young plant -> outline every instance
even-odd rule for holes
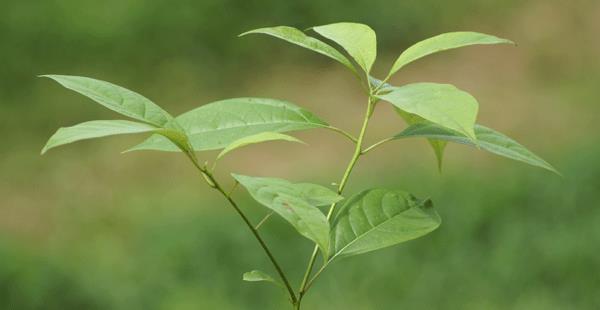
[[[264,34],[276,37],[332,58],[348,68],[358,79],[366,92],[365,115],[357,137],[329,124],[305,109],[284,100],[257,98],[233,98],[210,103],[175,117],[148,99],[134,92],[107,82],[78,76],[45,75],[63,86],[79,93],[116,112],[135,120],[97,120],[59,129],[49,140],[42,153],[54,147],[81,140],[121,134],[145,133],[150,135],[146,140],[127,151],[148,150],[182,152],[203,177],[207,184],[222,195],[242,219],[272,264],[278,277],[273,277],[262,271],[254,270],[243,274],[244,281],[268,281],[284,288],[294,309],[300,309],[301,302],[315,281],[329,265],[341,259],[387,247],[420,237],[436,229],[442,223],[430,200],[417,198],[404,190],[376,188],[366,189],[347,198],[341,197],[354,167],[362,156],[387,142],[408,138],[426,138],[433,149],[440,169],[446,143],[452,142],[473,146],[499,155],[558,173],[552,166],[512,139],[492,129],[476,124],[478,103],[472,95],[449,84],[421,83],[393,86],[387,82],[398,71],[413,61],[440,51],[478,44],[513,44],[509,40],[474,32],[455,32],[442,34],[417,43],[405,50],[395,61],[387,75],[381,80],[371,77],[370,72],[376,57],[376,35],[369,26],[353,23],[335,23],[309,29],[337,47],[294,28],[285,26],[256,29],[241,35]],[[317,184],[291,182],[283,179],[232,174],[234,186],[242,185],[256,201],[270,210],[263,220],[256,224],[252,223],[233,197],[233,189],[227,191],[214,174],[217,161],[229,152],[247,145],[276,140],[302,142],[283,133],[317,128],[335,131],[355,146],[335,191]],[[259,232],[259,228],[273,214],[279,215],[301,235],[316,245],[309,258],[305,274],[296,290]],[[374,110],[380,102],[391,103],[407,125],[404,130],[369,146],[363,144]],[[195,152],[222,149],[211,165],[199,162]],[[319,268],[314,271],[319,254],[322,258]],[[319,206],[330,206],[325,214]]]

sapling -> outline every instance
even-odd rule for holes
[[[512,44],[510,40],[475,32],[457,32],[445,33],[416,43],[401,53],[383,79],[374,78],[370,73],[376,58],[376,35],[370,27],[355,23],[336,23],[308,29],[321,37],[311,36],[295,28],[284,26],[256,29],[240,35],[261,34],[275,37],[324,55],[339,62],[353,73],[365,92],[365,111],[361,128],[357,136],[330,124],[303,108],[283,100],[259,98],[233,98],[209,103],[175,117],[142,95],[110,83],[85,77],[57,75],[44,75],[67,88],[79,93],[108,108],[133,120],[96,120],[61,128],[49,140],[41,153],[54,147],[81,140],[121,134],[148,134],[149,138],[127,151],[148,150],[182,152],[202,176],[210,188],[221,194],[241,218],[267,256],[276,273],[275,277],[258,270],[243,273],[243,281],[266,281],[284,288],[293,309],[300,309],[301,302],[318,277],[333,263],[343,258],[365,253],[415,239],[435,230],[442,223],[430,200],[418,198],[407,192],[397,189],[371,188],[342,197],[354,167],[362,156],[388,142],[408,138],[425,138],[432,147],[440,170],[445,147],[448,142],[463,144],[558,173],[552,166],[512,139],[492,129],[476,124],[479,103],[468,93],[449,84],[419,83],[395,86],[388,83],[392,76],[411,62],[437,52],[471,45],[492,44]],[[336,132],[355,146],[335,191],[323,185],[293,182],[282,179],[232,174],[234,186],[242,185],[258,203],[269,209],[268,214],[258,223],[252,223],[234,198],[233,190],[226,189],[215,176],[216,164],[220,158],[241,147],[262,142],[278,140],[302,142],[284,133],[310,129],[323,129]],[[258,230],[273,214],[280,216],[301,235],[314,243],[314,249],[309,255],[306,270],[296,290]],[[374,111],[381,102],[392,104],[398,115],[408,125],[404,130],[369,146],[364,144],[368,126]],[[223,149],[212,162],[201,163],[196,156],[196,152]],[[324,213],[320,206],[329,206]]]

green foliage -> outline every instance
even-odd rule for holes
[[[236,180],[247,189],[254,199],[263,205],[277,213],[287,221],[302,235],[318,244],[325,257],[328,257],[329,243],[329,224],[327,219],[318,206],[327,205],[337,202],[343,198],[325,187],[313,184],[303,183],[295,184],[282,179],[270,178],[252,177],[240,175],[232,175]]]
[[[397,190],[371,189],[362,192],[348,199],[337,214],[332,231],[332,240],[333,254],[332,259],[361,254],[390,246],[420,237],[436,229],[441,223],[440,217],[434,210],[430,200],[420,201],[406,192]]]
[[[244,281],[253,282],[269,282],[283,288],[283,285],[265,272],[258,270],[252,270],[252,271],[244,273],[242,278]]]
[[[279,26],[277,27],[262,28],[249,31],[242,34],[239,36],[244,36],[250,34],[264,34],[276,37],[286,41],[314,51],[331,58],[339,62],[354,72],[355,69],[351,62],[341,53],[329,45],[315,38],[307,36],[306,34],[296,28],[285,26]]]
[[[308,111],[293,104],[282,100],[257,98],[237,98],[223,100],[207,104],[176,117],[177,121],[189,137],[194,150],[199,151],[221,149],[239,139],[265,132],[285,132],[319,128],[333,129],[328,124]],[[153,136],[130,150],[139,150],[179,151],[161,137]]]
[[[157,126],[163,126],[172,121],[173,117],[161,108],[145,97],[132,91],[110,83],[90,78],[74,76],[56,75],[44,75],[43,77],[51,78],[66,88],[75,91],[120,114],[138,120]]]
[[[486,151],[511,159],[519,161],[554,172],[559,174],[557,170],[544,160],[527,149],[523,146],[507,136],[492,129],[479,125],[475,125],[475,134],[477,138],[477,145],[459,133],[450,130],[441,126],[429,123],[417,123],[410,126],[400,133],[394,136],[394,139],[400,139],[412,137],[419,137],[431,139],[435,141],[448,141],[473,146],[477,146]]]
[[[473,128],[476,120],[478,109],[478,102],[471,95],[448,84],[424,83],[415,83],[395,88],[390,92],[386,94],[378,96],[381,99],[389,102],[399,109],[403,111],[417,115],[429,121],[459,132],[476,141],[475,133]]]
[[[333,41],[340,45],[356,62],[367,74],[370,72],[371,68],[375,61],[377,53],[376,35],[374,31],[367,25],[352,23],[337,23],[328,25],[313,27],[312,29],[324,37]]]
[[[224,156],[226,154],[234,150],[251,144],[255,144],[269,141],[273,141],[277,140],[294,142],[301,143],[305,143],[300,140],[291,136],[275,132],[262,132],[257,134],[241,138],[233,142],[226,147],[221,151],[217,157],[217,160]]]
[[[406,65],[425,56],[446,50],[473,45],[492,44],[514,44],[512,41],[485,34],[474,32],[452,32],[438,35],[419,42],[413,45],[404,51],[393,64],[388,75],[388,77],[392,75]]]
[[[43,154],[48,150],[55,147],[82,140],[102,137],[114,135],[152,132],[157,130],[157,128],[151,125],[137,122],[122,120],[99,120],[81,123],[73,126],[59,128],[55,134],[51,136],[41,152]]]
[[[448,33],[418,43],[402,53],[384,80],[379,80],[369,75],[377,54],[376,33],[367,25],[352,23],[338,23],[310,28],[322,36],[340,46],[365,73],[364,77],[357,74],[364,89],[368,92],[366,110],[361,129],[357,137],[327,123],[303,108],[282,100],[257,98],[233,98],[210,103],[185,113],[175,118],[143,96],[113,84],[88,78],[52,75],[48,77],[118,113],[145,123],[125,121],[94,121],[58,130],[43,150],[80,140],[119,134],[140,133],[154,133],[149,138],[130,150],[182,151],[201,174],[209,186],[219,192],[240,216],[271,262],[293,306],[299,310],[301,300],[318,276],[335,259],[370,252],[418,238],[436,229],[442,223],[430,199],[420,200],[401,190],[372,189],[363,191],[351,197],[335,212],[351,173],[361,157],[370,150],[391,140],[412,137],[427,138],[434,149],[440,168],[446,141],[476,146],[496,154],[556,172],[554,168],[513,140],[490,129],[475,124],[479,105],[473,96],[449,84],[417,83],[396,87],[386,83],[390,76],[409,62],[439,51],[476,44],[510,43],[510,41],[472,32]],[[226,192],[214,174],[215,164],[212,169],[199,165],[195,151],[224,149],[214,160],[245,145],[277,140],[301,142],[297,139],[281,133],[315,128],[329,129],[341,134],[354,143],[354,150],[336,191],[311,183],[294,183],[278,178],[256,177],[232,174],[233,178],[249,192],[253,199],[282,217],[302,236],[314,242],[315,246],[299,290],[295,291],[284,271],[258,231],[264,220],[255,226],[233,197],[233,189]],[[379,100],[389,101],[409,126],[401,133],[383,140],[369,147],[363,145],[369,123]],[[357,73],[351,62],[337,49],[294,28],[280,26],[253,30],[243,34],[267,34],[309,49],[336,60]],[[245,281],[265,281],[279,283],[263,272],[255,270],[244,274]],[[324,259],[321,268],[313,275],[313,269],[319,250]],[[318,207],[330,205],[326,214]]]

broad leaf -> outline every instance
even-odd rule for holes
[[[441,140],[433,139],[427,139],[432,148],[436,157],[438,166],[438,170],[440,171],[442,170],[443,158],[444,151],[446,146],[446,142]],[[428,121],[417,115],[405,112],[395,107],[396,112],[403,118],[408,125],[412,125],[422,123],[429,123]]]
[[[102,137],[114,135],[140,133],[156,131],[158,128],[147,124],[124,120],[97,120],[82,123],[72,126],[59,128],[56,133],[51,136],[41,153],[43,154],[52,148],[66,144],[82,140]]]
[[[332,242],[333,254],[331,260],[364,253],[387,247],[420,237],[436,229],[441,224],[441,219],[434,209],[430,200],[419,201],[413,196],[403,191],[396,190],[372,189],[362,192],[350,198],[338,212],[332,231]]]
[[[473,45],[492,44],[501,44],[503,43],[514,44],[512,41],[485,34],[474,32],[451,32],[438,35],[419,42],[406,49],[398,58],[393,65],[388,75],[388,77],[392,75],[409,63],[426,56],[438,52],[461,47]]]
[[[475,133],[477,137],[478,145],[480,148],[495,154],[542,168],[553,172],[559,174],[557,170],[548,163],[509,137],[492,129],[479,125],[475,125]],[[408,127],[402,132],[394,137],[397,139],[412,137],[420,137],[432,139],[448,141],[472,146],[476,146],[471,140],[459,133],[437,125],[428,123],[419,123]]]
[[[244,36],[250,34],[264,34],[279,38],[291,43],[295,44],[331,58],[339,62],[354,72],[357,72],[352,64],[345,56],[329,45],[315,38],[308,36],[303,32],[295,28],[286,26],[278,26],[274,27],[262,28],[249,31],[242,34],[239,36]]]
[[[173,117],[168,113],[148,99],[139,94],[124,88],[107,82],[85,77],[58,75],[45,75],[42,77],[47,77],[56,81],[66,88],[75,91],[120,114],[161,127],[176,123],[171,122]]]
[[[241,138],[233,142],[221,151],[217,158],[218,160],[226,154],[238,148],[246,146],[252,144],[260,143],[270,141],[280,140],[293,142],[304,143],[304,142],[294,137],[287,135],[275,132],[264,132]]]
[[[313,27],[312,29],[324,37],[335,42],[345,49],[348,53],[365,72],[369,73],[376,58],[377,50],[376,33],[368,26],[363,24],[353,23],[335,23],[327,25]]]
[[[214,102],[195,109],[178,116],[176,120],[183,128],[187,134],[195,151],[221,149],[241,138],[254,135],[263,132],[285,132],[318,128],[329,128],[329,125],[308,111],[293,104],[282,100],[255,98],[235,98]],[[179,150],[161,136],[153,136],[129,150],[144,150],[177,151]]]
[[[415,114],[427,120],[440,125],[460,132],[474,140],[476,139],[473,129],[476,119],[478,111],[478,103],[475,98],[466,92],[458,89],[452,85],[447,84],[425,83],[415,83],[393,88],[392,92],[378,96],[378,98],[388,101],[398,108],[409,113]]]
[[[243,275],[243,279],[244,281],[253,282],[260,282],[262,281],[266,282],[270,282],[280,287],[283,287],[283,285],[272,277],[266,273],[259,270],[252,270],[252,271],[244,273]]]
[[[290,223],[300,234],[316,243],[324,254],[324,258],[328,256],[329,242],[329,224],[327,218],[316,206],[332,204],[342,199],[339,195],[323,186],[305,183],[299,183],[295,184],[283,179],[245,176],[233,174],[234,178],[247,189],[251,196],[258,202],[277,213]]]

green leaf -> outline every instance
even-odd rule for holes
[[[300,234],[316,243],[324,254],[324,258],[328,256],[329,244],[329,224],[327,218],[316,206],[327,205],[340,201],[342,197],[325,187],[318,185],[306,183],[292,183],[286,180],[274,178],[254,177],[232,174],[232,175],[240,184],[244,186],[255,200],[278,214],[290,223]]]
[[[356,70],[350,61],[345,56],[329,45],[315,38],[308,36],[303,32],[295,28],[286,26],[278,26],[274,27],[262,28],[249,31],[242,34],[239,36],[244,36],[250,34],[266,34],[275,37],[311,50],[331,58],[339,62],[354,72],[356,72]]]
[[[150,132],[157,131],[156,127],[147,124],[124,120],[97,120],[82,123],[72,126],[59,128],[56,133],[51,136],[41,153],[43,154],[52,148],[63,145],[82,140],[102,137],[114,135]]]
[[[475,98],[466,92],[458,89],[452,85],[447,84],[425,83],[414,83],[395,88],[391,93],[376,96],[379,98],[388,101],[398,108],[406,112],[417,115],[427,120],[445,127],[458,131],[475,140],[476,138],[473,129],[476,119],[478,111],[478,103]]]
[[[551,171],[555,173],[560,174],[555,168],[514,140],[501,133],[489,128],[479,125],[475,125],[475,132],[479,147],[492,153],[515,160],[519,161]],[[448,141],[472,146],[476,146],[471,140],[459,133],[437,125],[429,123],[419,123],[408,127],[402,132],[393,138],[398,139],[413,137],[420,137]]]
[[[348,53],[365,72],[369,73],[376,58],[377,50],[376,33],[368,26],[363,24],[343,22],[345,23],[337,23],[326,25],[313,27],[312,29],[324,37],[335,42],[345,49]]]
[[[41,77],[46,77],[54,80],[66,88],[77,92],[118,113],[156,126],[163,127],[169,124],[176,124],[172,122],[173,117],[168,113],[148,99],[139,94],[124,88],[107,82],[85,77],[58,75],[44,75]]]
[[[252,144],[260,143],[270,141],[280,140],[285,141],[296,142],[304,144],[304,142],[294,137],[287,135],[275,132],[263,132],[257,134],[241,138],[233,142],[226,147],[221,152],[216,158],[219,159],[228,153],[238,148],[246,146]]]
[[[255,98],[235,98],[215,102],[205,105],[185,113],[177,117],[176,121],[181,125],[188,136],[193,147],[197,151],[221,149],[241,138],[254,135],[263,132],[285,132],[318,128],[331,128],[328,124],[317,117],[310,112],[291,103],[282,100]],[[179,151],[161,136],[153,136],[129,150],[146,150]]]
[[[252,271],[244,273],[243,275],[243,279],[244,281],[253,282],[262,282],[260,281],[270,282],[282,288],[283,288],[283,285],[272,277],[266,273],[259,270],[252,270]]]
[[[388,75],[388,77],[392,75],[406,65],[416,60],[431,54],[447,50],[471,45],[494,44],[504,44],[502,43],[514,44],[512,41],[485,34],[474,32],[451,32],[438,35],[419,42],[406,49],[398,58],[393,65]]]
[[[444,151],[446,146],[446,142],[441,140],[431,139],[427,139],[432,148],[436,157],[438,166],[438,169],[441,173],[443,163],[443,159]],[[403,118],[408,125],[411,125],[421,123],[429,123],[428,121],[417,115],[405,112],[395,107],[396,112]]]
[[[333,255],[331,259],[339,258],[361,254],[390,246],[420,237],[436,229],[441,224],[441,219],[434,209],[430,200],[419,201],[413,196],[403,191],[380,189],[371,189],[362,192],[348,199],[337,214],[332,231],[332,239]]]

